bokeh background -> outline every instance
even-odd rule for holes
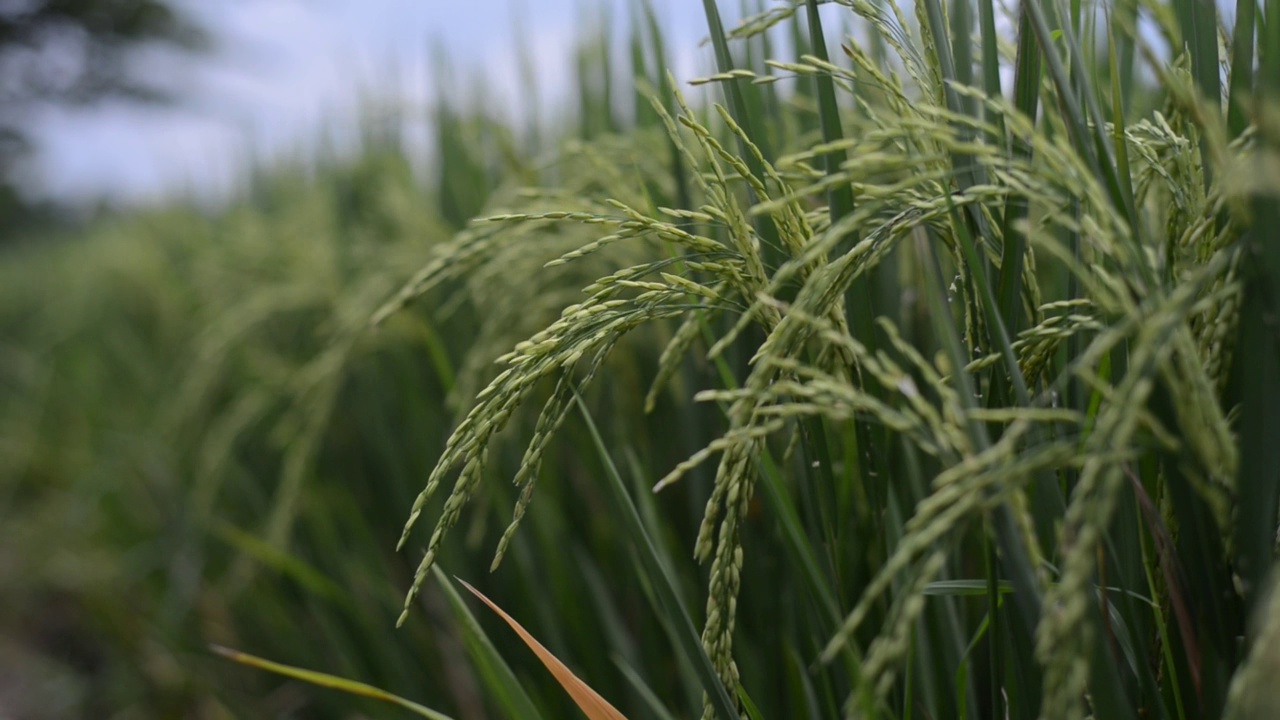
[[[525,185],[551,179],[565,189],[627,197],[635,190],[599,169],[601,161],[660,166],[669,156],[654,117],[635,101],[636,72],[660,85],[660,66],[689,78],[707,53],[702,11],[685,3],[570,2],[551,0],[469,3],[312,0],[20,0],[0,4],[4,208],[0,252],[0,719],[84,718],[385,717],[388,707],[239,666],[210,652],[211,642],[377,685],[467,719],[511,714],[505,698],[494,697],[456,606],[430,591],[404,630],[393,627],[423,544],[394,552],[400,529],[447,436],[501,352],[551,320],[602,264],[535,274],[550,257],[591,238],[572,232],[492,262],[541,280],[493,298],[493,277],[452,272],[426,302],[373,333],[368,319],[477,213]],[[630,564],[590,478],[600,470],[581,427],[549,466],[567,482],[549,488],[501,575],[486,573],[516,492],[500,480],[441,564],[498,597],[539,597],[541,619],[523,619],[566,659],[607,668],[614,696],[637,693],[598,638],[622,641],[629,667],[677,668],[633,639],[660,632],[638,587],[605,582],[601,568]],[[633,462],[670,466],[718,427],[713,416],[678,444],[638,430],[626,443]],[[550,718],[574,711],[528,657],[518,674]],[[514,475],[537,414],[513,422],[510,447],[494,454],[493,478]],[[599,138],[638,124],[647,125],[643,142],[613,140],[559,154],[564,140]],[[637,384],[651,375],[656,346],[622,364]],[[701,503],[673,492],[691,534]],[[494,636],[502,653],[525,652],[508,633]],[[701,580],[692,568],[682,578],[692,599]],[[585,608],[608,601],[603,616]]]

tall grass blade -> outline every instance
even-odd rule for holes
[[[308,670],[278,663],[246,653],[212,644],[209,649],[219,655],[237,663],[322,687],[354,695],[391,703],[412,711],[416,715],[433,720],[454,720],[451,717],[422,705],[364,683],[353,681],[316,671]]]
[[[753,103],[749,102],[746,89],[752,87],[745,78],[734,78],[724,83],[732,115],[747,137],[755,143],[763,157],[771,159],[772,153],[767,136],[760,131],[759,125],[763,119],[758,112],[752,112]],[[729,73],[736,67],[730,50],[716,0],[702,0],[719,73]],[[754,224],[765,245],[763,252],[767,272],[778,268],[782,261],[777,230],[771,222],[757,219]],[[745,162],[749,171],[757,177],[766,178],[764,169],[756,155],[747,148],[743,140],[739,139],[739,155]],[[748,188],[749,194],[754,198],[754,191]]]
[[[1252,225],[1244,240],[1247,267],[1238,341],[1237,382],[1248,390],[1243,393],[1240,423],[1239,507],[1235,537],[1244,587],[1246,612],[1258,606],[1277,543],[1277,507],[1280,502],[1280,443],[1275,443],[1276,429],[1280,427],[1280,334],[1275,319],[1280,316],[1280,240],[1275,231],[1280,225],[1280,189],[1273,185],[1257,190],[1251,199]],[[1265,19],[1259,37],[1259,72],[1254,114],[1261,136],[1252,167],[1276,167],[1280,148],[1280,0],[1267,0]]]
[[[1050,24],[1050,16],[1065,39],[1074,75],[1082,78],[1088,74],[1083,65],[1084,50],[1071,27],[1057,22],[1056,5],[1031,1],[1024,4],[1039,46],[1059,95],[1065,115],[1064,119],[1074,145],[1109,196],[1115,208],[1123,214],[1134,233],[1132,241],[1137,254],[1137,233],[1140,227],[1133,198],[1125,193],[1119,179],[1109,139],[1105,133],[1105,123],[1093,95],[1087,92],[1078,93],[1057,50],[1054,31]],[[1147,263],[1138,263],[1139,268],[1150,275]],[[1151,283],[1154,278],[1145,276],[1146,281]],[[1048,7],[1051,15],[1047,15],[1044,7]]]
[[[529,696],[505,660],[497,650],[470,609],[439,566],[433,566],[432,571],[459,623],[464,643],[490,695],[506,712],[509,717],[540,718],[545,716]]]
[[[1237,371],[1248,389],[1243,398],[1239,422],[1240,444],[1240,462],[1237,480],[1239,497],[1235,529],[1235,540],[1247,611],[1252,609],[1260,599],[1266,577],[1274,557],[1277,538],[1277,509],[1280,505],[1280,443],[1275,442],[1280,424],[1280,337],[1275,324],[1275,306],[1267,303],[1280,286],[1280,273],[1266,273],[1262,262],[1246,277],[1245,297],[1241,312]],[[1261,228],[1280,228],[1280,201],[1274,198],[1255,199],[1256,225],[1250,233],[1254,254],[1280,256],[1280,243]]]
[[[998,297],[1001,316],[1009,332],[1016,335],[1023,326],[1025,317],[1021,295],[1026,249],[1026,239],[1022,226],[1028,214],[1028,200],[1023,194],[1014,194],[1006,202],[1001,222],[1001,236],[1003,243],[998,288]],[[1040,58],[1028,8],[1031,1],[1019,4],[1017,46],[1014,71],[1013,100],[1015,108],[1034,123],[1037,116],[1041,68]],[[1017,137],[1012,140],[1011,154],[1014,159],[1030,159],[1032,151],[1024,139]]]
[[[1209,0],[1174,0],[1174,7],[1182,32],[1182,40],[1190,56],[1193,76],[1203,100],[1218,108],[1221,96],[1220,81],[1220,66],[1218,52],[1218,26],[1215,7]],[[1205,188],[1209,188],[1212,183],[1212,167],[1210,161],[1207,138],[1202,137],[1200,143],[1201,159]]]
[[[681,650],[693,663],[704,689],[722,720],[734,720],[737,716],[736,708],[705,651],[700,638],[680,598],[677,585],[664,567],[636,509],[584,401],[575,389],[574,397],[607,475],[609,488],[626,533],[635,547],[646,574],[661,603],[658,609],[669,623],[676,629],[682,645]]]
[[[659,720],[676,720],[675,716],[671,713],[657,694],[645,681],[639,672],[620,658],[615,657],[614,661],[619,670],[640,696],[652,715]]]
[[[993,521],[998,545],[1011,576],[1010,580],[1015,588],[1014,600],[1024,632],[1033,636],[1040,619],[1041,590],[1028,553],[1017,530],[1017,523],[1007,502],[1000,504]],[[971,408],[976,407],[976,392],[971,378],[964,369],[967,359],[947,303],[942,294],[946,285],[936,253],[936,246],[920,236],[916,247],[927,269],[930,282],[926,282],[926,294],[935,330],[952,365],[952,379],[962,403]],[[966,430],[978,448],[985,449],[991,445],[987,428],[981,423],[971,419],[966,422]]]
[[[828,73],[817,72],[813,74],[813,84],[818,103],[820,124],[823,141],[828,144],[836,143],[844,138],[833,78]],[[807,21],[809,32],[808,39],[812,54],[825,64],[830,62],[817,0],[806,0]],[[836,225],[841,219],[853,211],[854,201],[852,189],[848,184],[841,183],[831,187],[828,192],[829,213],[832,225]],[[841,149],[823,155],[823,164],[828,174],[834,174],[848,157],[847,151]],[[855,244],[857,240],[856,229],[850,238]]]
[[[1246,103],[1253,103],[1254,81],[1255,43],[1257,0],[1237,0],[1235,8],[1235,23],[1232,34],[1230,52],[1229,88],[1227,102],[1227,127],[1231,138],[1237,138],[1249,124]]]

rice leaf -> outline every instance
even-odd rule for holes
[[[278,663],[246,653],[212,644],[209,649],[216,654],[240,664],[318,686],[354,695],[391,703],[409,710],[418,716],[434,720],[453,720],[449,716],[414,702],[367,684],[342,678],[316,671],[308,670]]]
[[[464,587],[477,597],[504,620],[536,655],[583,712],[591,720],[626,720],[623,715],[575,674],[531,635],[513,618],[492,601],[464,580],[457,579]]]

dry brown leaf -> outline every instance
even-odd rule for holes
[[[462,585],[486,604],[512,627],[565,689],[579,707],[590,720],[626,720],[625,716],[577,676],[529,633],[515,620],[492,601],[465,581],[457,579]]]

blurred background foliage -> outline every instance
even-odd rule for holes
[[[492,716],[493,702],[468,662],[457,619],[440,597],[425,597],[427,617],[398,631],[393,626],[417,558],[393,552],[404,517],[460,409],[492,375],[490,360],[547,323],[620,252],[559,272],[539,272],[541,264],[592,239],[589,233],[531,233],[455,267],[430,300],[371,331],[370,316],[494,198],[527,198],[526,187],[553,186],[549,206],[575,196],[632,198],[648,190],[635,177],[670,178],[670,151],[651,114],[634,135],[584,143],[547,128],[517,127],[441,94],[432,109],[438,159],[426,181],[412,172],[395,113],[370,107],[357,150],[258,167],[237,200],[213,210],[195,203],[104,216],[85,226],[11,234],[0,268],[0,560],[0,714],[20,718],[119,717],[340,717],[383,712],[378,706],[242,669],[207,652],[213,642],[367,681],[471,718]],[[555,483],[531,512],[530,531],[506,574],[483,573],[515,496],[498,482],[475,524],[444,563],[496,597],[540,597],[541,618],[527,620],[554,650],[607,669],[603,692],[632,692],[599,637],[625,638],[629,664],[669,669],[661,650],[633,640],[646,623],[635,580],[607,570],[611,557],[625,557],[592,481],[594,456],[569,443],[556,451]],[[581,108],[571,126],[595,135],[636,123],[609,99],[618,78],[598,73],[613,60],[603,31],[581,46]],[[661,467],[696,449],[693,438],[673,445],[656,418],[633,450]],[[519,673],[549,717],[567,714],[572,706],[528,664]],[[620,364],[638,386],[652,370],[662,339],[655,336],[632,344],[633,358]],[[523,451],[518,441],[493,463],[495,476],[513,474]],[[494,268],[519,273],[535,282],[505,284]],[[630,393],[599,403],[632,403],[629,412],[644,418]],[[534,416],[510,434],[529,434]]]

